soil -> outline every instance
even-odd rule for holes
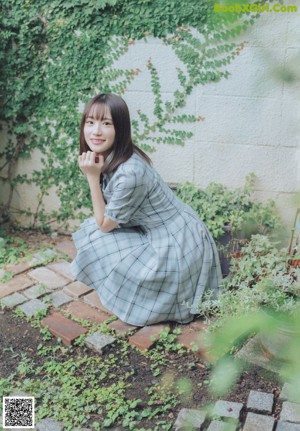
[[[162,376],[169,375],[174,379],[186,378],[193,382],[193,392],[191,397],[182,401],[173,410],[169,410],[165,419],[174,422],[181,408],[200,408],[214,399],[207,390],[207,383],[209,379],[210,371],[206,364],[200,361],[197,357],[190,353],[178,354],[165,351],[167,365],[161,367],[161,374],[155,378],[150,367],[150,360],[138,351],[130,348],[128,354],[127,362],[116,368],[116,381],[118,377],[118,373],[122,372],[131,371],[132,374],[128,381],[131,385],[126,394],[128,399],[142,399],[146,405],[148,396],[145,392],[145,388],[150,387],[161,381]],[[39,330],[33,327],[23,318],[17,316],[9,309],[0,310],[0,378],[6,378],[14,372],[25,354],[27,358],[32,359],[37,367],[49,358],[37,354],[38,345],[43,344],[48,346],[57,344],[54,338],[48,341],[43,340]],[[239,380],[228,395],[222,398],[246,404],[250,389],[271,393],[275,394],[275,419],[282,408],[278,398],[280,388],[276,381],[276,376],[257,367],[252,367],[242,374]],[[42,246],[53,247],[57,242],[67,238],[64,236],[59,236],[27,231],[9,232],[10,236],[16,236],[25,240],[29,250],[34,251]],[[91,354],[91,351],[79,346],[70,348],[68,355],[73,355],[75,360],[77,355]],[[115,343],[104,351],[104,355],[118,354],[119,345]],[[139,424],[139,428],[153,429],[156,424],[146,419]],[[90,423],[100,418],[96,416],[91,417]]]
[[[150,367],[150,360],[134,349],[130,349],[126,364],[115,372],[135,371],[128,381],[132,385],[127,391],[127,399],[134,399],[141,398],[145,408],[148,396],[145,392],[145,388],[150,387],[159,382],[162,376],[167,373],[175,379],[187,378],[194,383],[194,388],[192,398],[182,401],[172,412],[168,411],[168,417],[171,422],[175,420],[181,408],[199,408],[215,399],[208,392],[206,383],[200,387],[196,384],[203,382],[208,382],[210,372],[207,366],[191,353],[179,354],[166,352],[167,366],[162,367],[160,376],[154,377]],[[39,329],[33,327],[23,318],[14,315],[12,311],[5,309],[0,312],[0,378],[7,378],[15,369],[24,354],[35,362],[37,367],[49,358],[40,356],[36,353],[39,343],[49,346],[56,344],[55,338],[49,341],[43,341]],[[257,367],[253,367],[242,374],[230,394],[222,398],[246,404],[250,389],[256,390],[275,394],[275,419],[282,408],[278,398],[280,387],[276,383],[274,376]],[[69,353],[75,356],[87,353],[84,347],[72,347]],[[104,354],[108,355],[112,353],[117,354],[120,346],[114,345],[105,350]],[[156,424],[148,420],[142,421],[138,426],[148,428]],[[91,423],[100,418],[91,415]]]

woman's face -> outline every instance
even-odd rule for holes
[[[94,105],[91,109],[86,118],[83,131],[85,140],[87,144],[91,151],[96,153],[101,154],[105,157],[110,153],[115,141],[115,130],[112,119],[111,115],[110,110],[107,106],[101,105]]]

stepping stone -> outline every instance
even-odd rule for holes
[[[74,300],[73,299],[73,298],[67,295],[63,292],[62,291],[58,291],[49,295],[44,299],[48,300],[49,299],[52,305],[57,308],[64,304],[68,303]]]
[[[28,298],[20,293],[17,292],[13,294],[3,298],[1,301],[1,304],[7,307],[12,308],[25,302],[28,301]]]
[[[146,326],[141,329],[134,334],[133,336],[129,337],[129,342],[131,346],[133,346],[137,347],[142,350],[148,350],[156,341],[159,337],[160,333],[166,328],[169,328],[169,324],[158,324],[156,325]]]
[[[291,422],[296,423],[300,423],[300,404],[295,403],[287,401],[284,401],[282,405],[282,409],[280,415],[280,420],[283,421]]]
[[[174,424],[174,429],[177,431],[183,431],[195,429],[196,430],[200,429],[200,427],[204,424],[207,413],[205,410],[189,409],[184,408],[182,409],[181,409],[176,420]]]
[[[70,314],[74,317],[78,319],[87,320],[91,321],[95,323],[101,323],[107,320],[109,317],[107,314],[90,306],[90,305],[83,303],[79,301],[73,301],[65,308],[64,309],[65,311]]]
[[[70,282],[66,279],[45,267],[41,267],[34,270],[28,273],[28,275],[39,283],[43,284],[44,285],[51,290],[64,287],[64,286]]]
[[[75,278],[71,272],[71,268],[70,270],[71,265],[70,263],[64,260],[57,262],[47,265],[47,269],[48,268],[53,271],[66,278],[71,281],[75,281]]]
[[[64,426],[63,423],[64,422],[59,422],[53,419],[49,418],[50,419],[43,419],[39,421],[36,425],[37,429],[37,431],[63,431]]]
[[[216,402],[212,412],[213,417],[215,415],[224,418],[231,418],[239,420],[241,409],[242,411],[243,405],[244,404],[240,403],[221,400],[220,400]]]
[[[53,313],[45,318],[41,323],[42,327],[47,327],[50,332],[55,336],[61,338],[64,344],[71,347],[72,342],[81,335],[86,333],[87,329],[60,314],[61,313]]]
[[[246,419],[243,429],[243,431],[259,431],[257,430],[266,431],[272,431],[273,429],[275,420],[272,416],[268,416],[254,413],[248,413]]]
[[[133,331],[137,329],[139,327],[131,325],[130,325],[118,319],[110,323],[108,326],[116,331],[116,333],[120,335],[124,335],[131,331]]]
[[[247,408],[250,410],[254,410],[263,413],[272,413],[274,398],[274,394],[262,392],[251,390],[248,397],[247,404]]]
[[[111,316],[113,314],[103,306],[99,297],[99,296],[95,290],[93,289],[94,290],[90,293],[84,296],[83,297],[84,302],[94,307],[95,307]]]
[[[65,240],[60,242],[56,245],[56,249],[58,252],[66,254],[70,259],[74,259],[76,257],[77,253],[76,247],[75,246],[72,240],[67,239]]]
[[[33,286],[29,288],[28,288],[22,292],[27,298],[31,299],[35,299],[40,297],[51,291],[50,289],[45,286],[37,284]]]
[[[38,299],[33,299],[17,307],[25,313],[27,317],[32,317],[37,313],[40,311],[47,310],[48,306],[44,303]]]
[[[78,299],[79,298],[94,290],[86,285],[85,284],[78,281],[76,281],[64,287],[63,291],[68,295]]]
[[[256,335],[249,340],[235,355],[237,358],[254,365],[275,373],[281,373],[281,365],[267,357],[262,350],[260,340],[258,336]]]
[[[25,289],[28,287],[32,286],[33,282],[27,277],[24,275],[20,275],[15,277],[11,280],[5,283],[0,284],[0,298],[2,298],[11,294]]]
[[[97,352],[101,354],[102,354],[102,350],[104,347],[113,343],[117,340],[113,337],[109,335],[100,333],[99,330],[86,338],[85,343],[88,347]]]

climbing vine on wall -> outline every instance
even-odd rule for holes
[[[153,35],[172,48],[178,59],[177,75],[179,84],[168,100],[162,97],[163,90],[154,55],[144,66],[150,73],[151,90],[154,96],[153,113],[150,117],[139,109],[132,123],[135,143],[145,149],[152,152],[159,143],[181,144],[193,135],[185,128],[186,123],[202,121],[202,117],[180,113],[185,105],[188,97],[196,86],[218,81],[229,76],[226,67],[242,49],[244,45],[232,42],[232,38],[251,25],[256,17],[249,14],[224,16],[214,14],[212,0],[191,0],[184,2],[172,0],[102,0],[1,0],[0,59],[2,67],[0,79],[1,103],[0,122],[7,131],[7,140],[0,148],[0,182],[6,196],[1,209],[3,219],[8,218],[15,210],[12,206],[12,198],[17,186],[26,183],[31,185],[36,198],[36,208],[22,212],[31,218],[31,225],[48,225],[55,221],[65,227],[68,219],[86,217],[86,208],[91,208],[87,186],[77,166],[78,136],[80,110],[87,100],[98,92],[113,92],[122,95],[128,86],[141,72],[140,68],[122,69],[115,66],[116,60],[123,56],[134,42]],[[58,209],[45,213],[45,201],[50,192],[55,194],[59,201]],[[22,159],[35,158],[35,167],[30,174],[22,172]],[[18,176],[14,171],[18,164]]]

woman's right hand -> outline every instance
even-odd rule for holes
[[[92,178],[95,177],[99,179],[104,163],[104,159],[103,155],[93,152],[89,151],[87,152],[83,152],[79,157],[79,166],[81,170],[88,178]]]

